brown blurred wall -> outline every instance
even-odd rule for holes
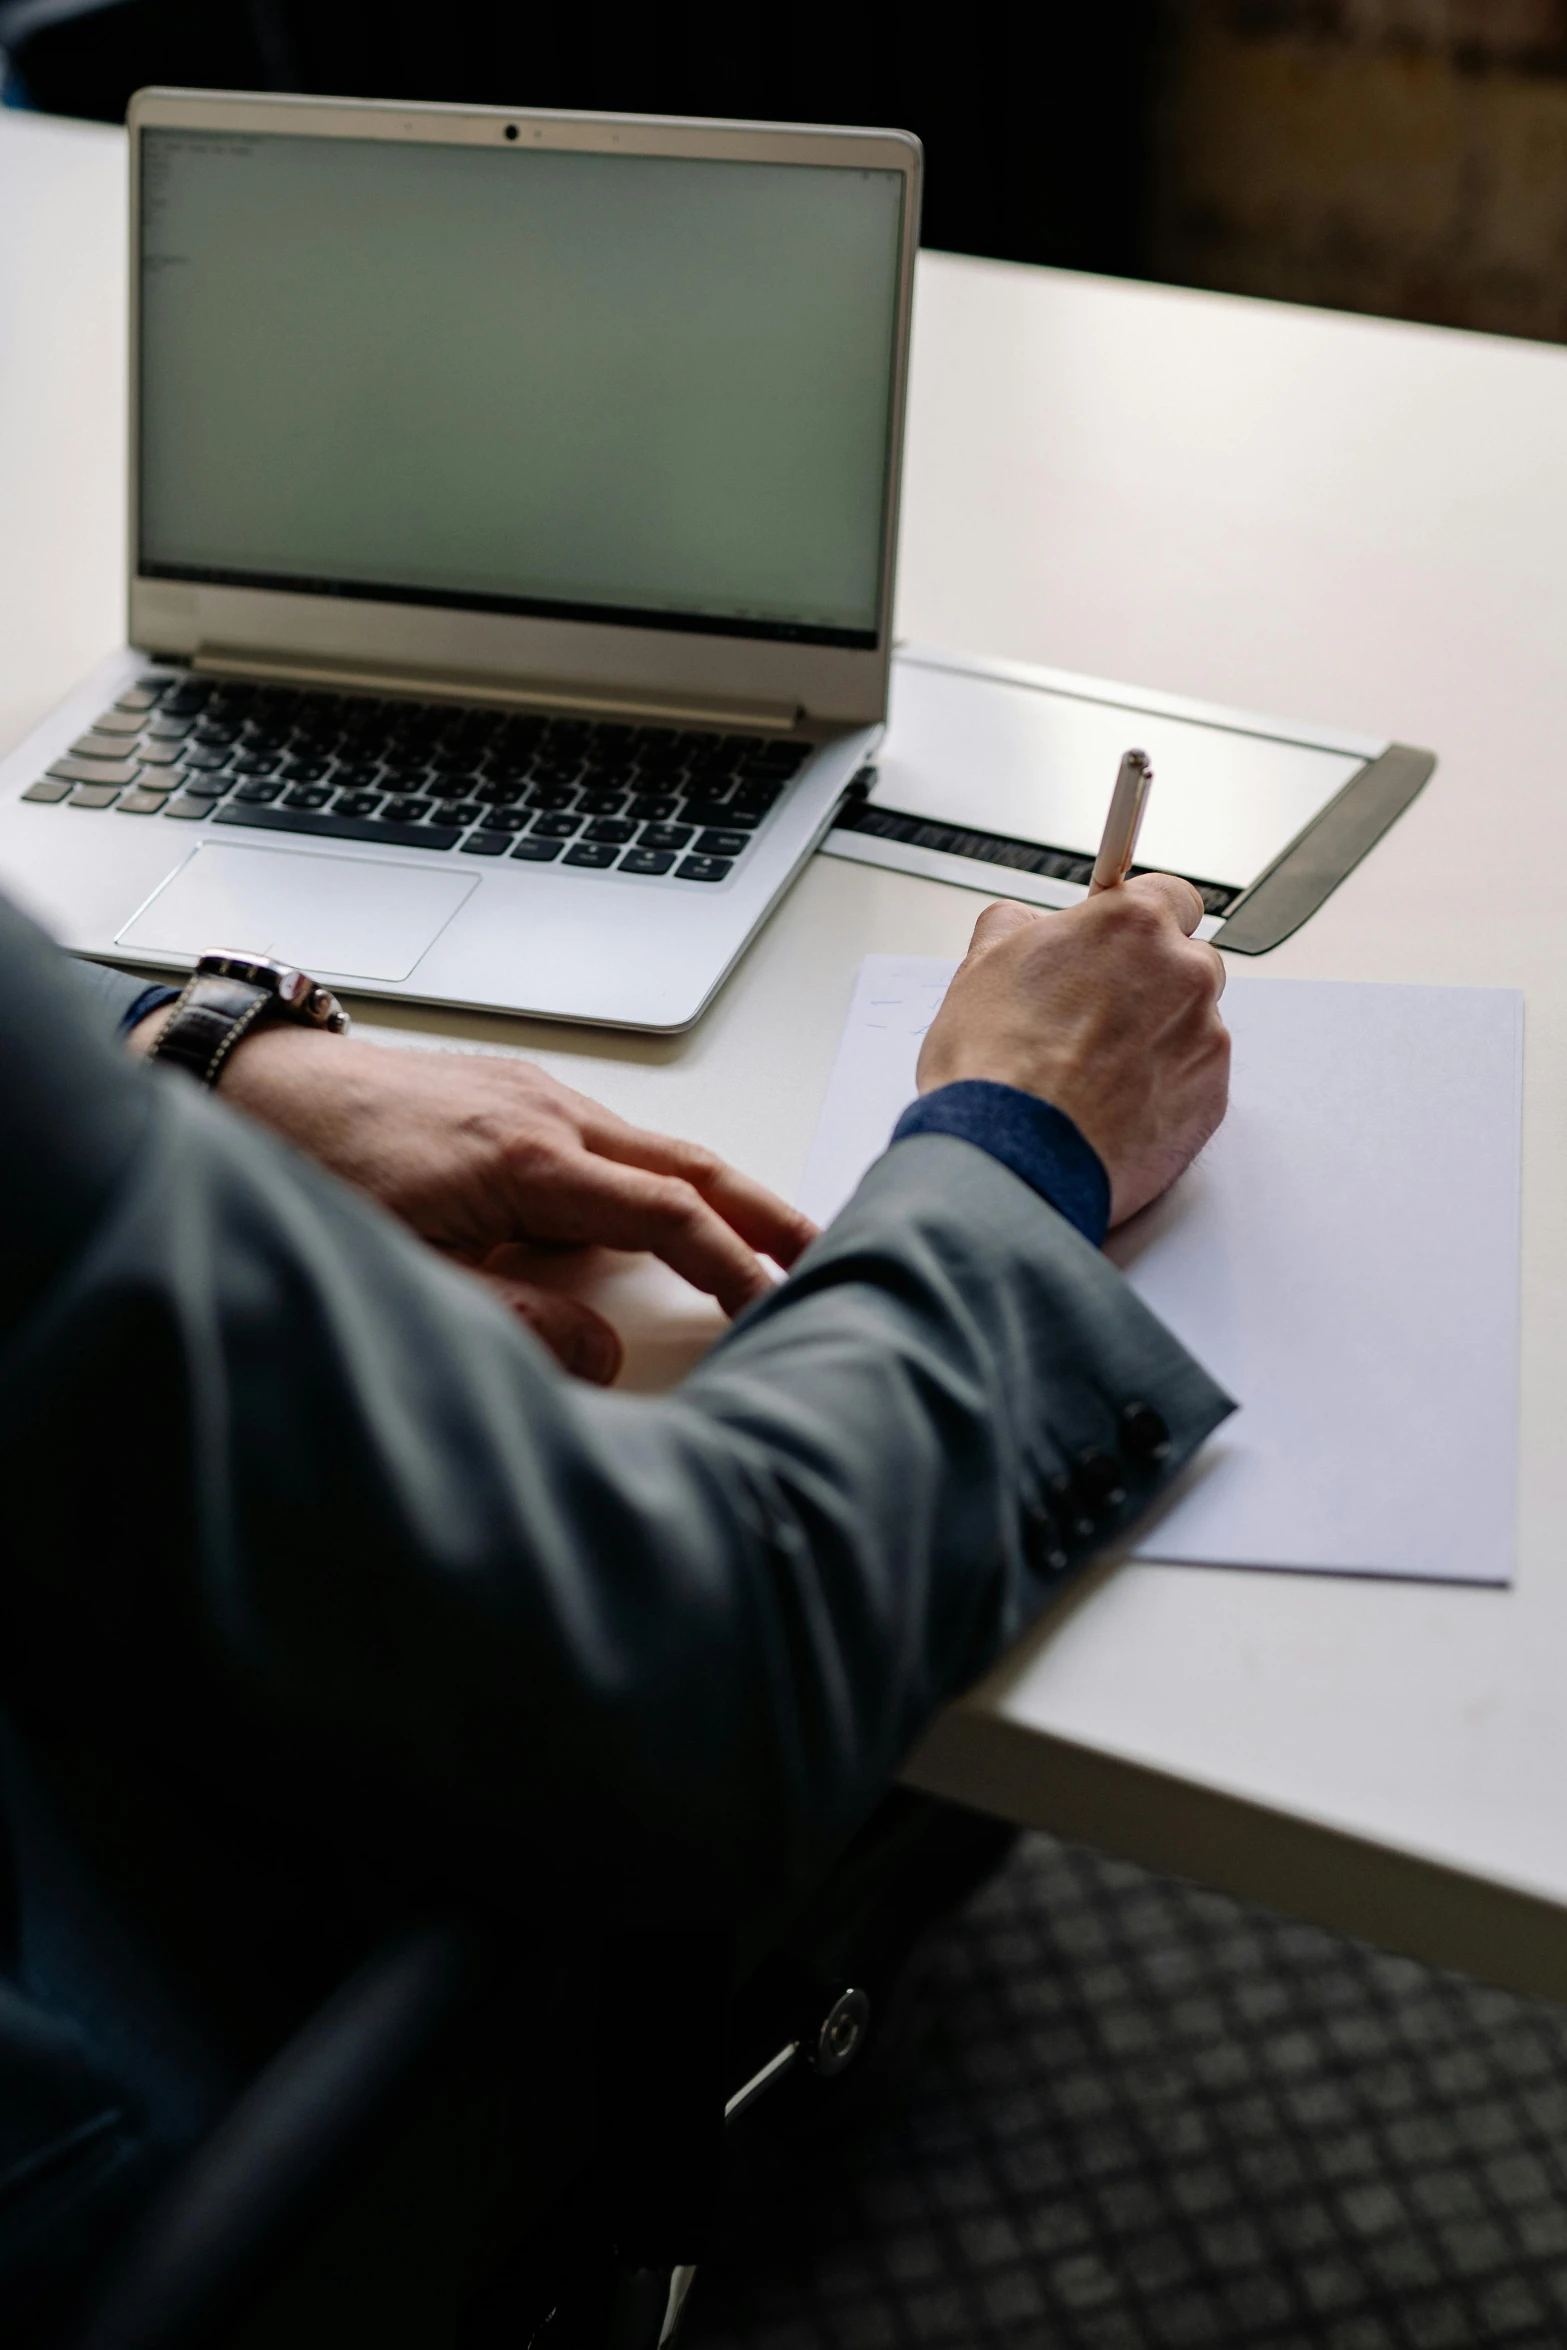
[[[1155,126],[1148,258],[1152,273],[1177,282],[1567,341],[1567,0],[1165,0]]]

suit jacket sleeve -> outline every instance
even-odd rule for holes
[[[84,1000],[96,1014],[96,1023],[106,1034],[115,1035],[120,1024],[153,983],[91,960],[72,958],[71,966]]]
[[[0,1629],[6,1702],[135,1748],[319,1837],[394,1841],[402,1861],[523,1902],[541,1863],[591,1884],[593,1899],[626,1916],[754,1913],[807,1884],[875,1802],[937,1707],[980,1674],[1091,1550],[1134,1515],[1231,1406],[1090,1245],[1019,1179],[964,1140],[922,1135],[895,1145],[801,1267],[666,1401],[606,1395],[572,1383],[487,1294],[372,1207],[176,1076],[134,1067],[102,1041],[54,950],[0,906]],[[1129,1405],[1158,1412],[1171,1438],[1158,1462],[1123,1442]],[[1086,1451],[1098,1480],[1062,1485]]]

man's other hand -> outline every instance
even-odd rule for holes
[[[372,1195],[431,1244],[481,1273],[572,1371],[606,1384],[621,1365],[621,1344],[610,1326],[580,1300],[530,1283],[517,1272],[517,1244],[651,1251],[733,1316],[774,1285],[763,1258],[789,1267],[816,1234],[810,1221],[707,1149],[632,1126],[527,1061],[472,1053],[392,1048],[276,1024],[245,1038],[226,1065],[219,1092],[342,1178]],[[132,1046],[147,1049],[167,1015],[155,1012],[136,1032]]]
[[[1094,896],[1064,913],[1041,914],[1013,903],[995,903],[980,915],[969,950],[924,1041],[917,1074],[921,1092],[961,1079],[985,1079],[1018,1087],[1049,1101],[1073,1120],[1104,1162],[1111,1184],[1111,1223],[1120,1223],[1165,1191],[1220,1125],[1227,1105],[1230,1040],[1217,1008],[1226,973],[1219,953],[1190,936],[1204,912],[1195,888],[1172,875],[1148,874]]]

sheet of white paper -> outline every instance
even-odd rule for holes
[[[1514,991],[1232,978],[1223,1003],[1235,1043],[1230,1114],[1218,1136],[1170,1195],[1112,1238],[1110,1252],[1138,1291],[1241,1405],[1137,1552],[1148,1559],[1506,1584],[1514,1573],[1523,999]],[[821,1220],[843,1205],[912,1094],[917,1049],[955,966],[942,960],[875,956],[863,965],[802,1188],[801,1205]]]

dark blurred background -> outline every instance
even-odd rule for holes
[[[900,124],[922,135],[929,159],[924,241],[935,246],[1561,340],[1567,339],[1567,0],[1052,0],[921,12],[803,0],[790,4],[542,7],[494,0],[0,0],[8,102],[118,121],[135,86],[158,81],[341,93]]]
[[[916,12],[802,1],[563,7],[494,0],[117,0],[90,8],[64,0],[0,0],[0,38],[23,101],[51,110],[121,120],[129,92],[149,81],[345,94],[896,125],[920,133],[929,151],[924,241],[950,249],[1135,274],[1141,252],[1152,0],[1108,0],[1105,6],[1043,5],[937,16],[922,30]]]
[[[1567,339],[1567,0],[1168,0],[1163,9],[1145,274],[1184,283],[1556,340]]]

